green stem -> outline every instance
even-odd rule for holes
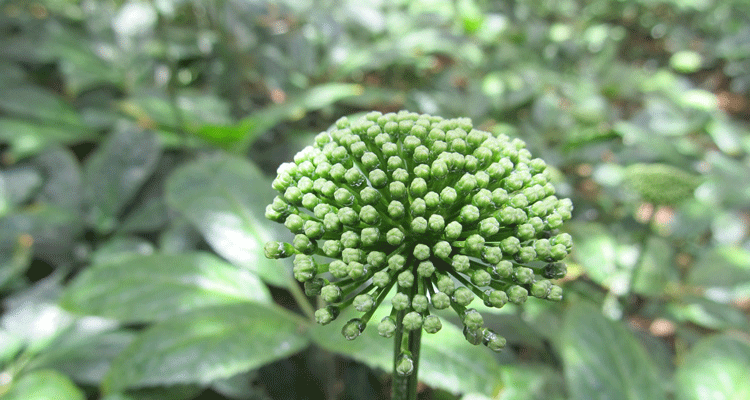
[[[414,330],[408,333],[404,339],[403,317],[406,311],[400,311],[397,317],[397,329],[394,338],[394,365],[392,395],[392,400],[416,400],[417,396],[418,374],[421,344],[421,329]],[[396,368],[402,353],[410,354],[413,362],[413,370],[409,375],[403,376],[398,373]]]
[[[315,320],[315,310],[312,306],[310,302],[296,281],[292,279],[289,286],[289,290],[298,305],[307,318],[313,321]]]

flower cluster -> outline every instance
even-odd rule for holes
[[[355,121],[342,117],[329,130],[316,136],[314,144],[295,155],[293,163],[281,164],[272,187],[280,193],[266,209],[266,218],[284,224],[295,236],[292,243],[268,242],[264,249],[268,258],[294,257],[294,278],[303,283],[308,296],[320,296],[327,305],[314,313],[319,324],[331,323],[343,308],[352,306],[364,315],[345,324],[342,331],[347,339],[356,339],[394,286],[397,290],[390,301],[391,313],[377,324],[380,335],[391,338],[399,322],[405,331],[420,330],[433,334],[442,328],[441,320],[430,311],[452,308],[463,323],[465,337],[473,344],[482,343],[497,352],[505,346],[505,339],[484,327],[483,316],[470,305],[478,298],[488,307],[503,307],[506,303],[523,304],[529,296],[552,300],[562,299],[562,289],[549,281],[566,275],[564,260],[571,248],[571,235],[555,232],[571,216],[572,204],[569,199],[557,199],[543,160],[532,158],[523,141],[474,129],[468,118],[450,119],[401,111],[387,114],[372,112]]]

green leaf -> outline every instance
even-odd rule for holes
[[[42,88],[31,86],[20,86],[18,87],[8,87],[0,89],[0,109],[6,113],[20,118],[37,120],[52,125],[66,125],[70,127],[82,127],[82,120],[77,111],[66,103],[52,92]]]
[[[190,383],[207,384],[287,357],[303,349],[308,343],[303,335],[306,324],[304,320],[278,307],[258,304],[234,304],[199,310],[161,322],[144,331],[114,362],[102,384],[106,393],[117,392],[130,388]]]
[[[156,136],[152,132],[127,130],[114,133],[102,142],[96,151],[88,160],[85,166],[85,180],[84,195],[88,203],[88,222],[101,232],[110,232],[115,226],[122,210],[130,202],[137,192],[154,171],[161,153],[161,146]]]
[[[586,270],[586,274],[594,281],[606,287],[613,288],[619,294],[624,293],[627,289],[630,276],[630,271],[620,268],[617,263],[617,243],[614,237],[609,233],[605,227],[599,224],[590,223],[588,224],[571,224],[570,226],[576,248],[574,254],[575,260]]]
[[[92,266],[81,272],[68,286],[60,301],[64,307],[77,313],[103,316],[129,322],[138,322],[162,320],[181,313],[217,305],[250,302],[270,303],[270,294],[264,284],[252,273],[229,264],[208,253],[190,253],[186,254],[159,254],[143,256],[139,255]]]
[[[567,313],[559,344],[565,368],[565,375],[568,386],[570,397],[577,399],[596,399],[625,400],[646,399],[653,400],[665,398],[659,373],[643,347],[621,323],[606,319],[595,307],[582,303],[573,304]]]
[[[750,369],[750,344],[746,339],[728,334],[722,334],[706,338],[696,344],[677,369],[675,377],[676,383],[676,400],[722,400],[745,399],[750,398],[750,381],[747,374]]]
[[[730,246],[721,246],[704,253],[695,263],[691,269],[688,278],[688,283],[727,294],[734,298],[739,299],[750,295],[750,251],[741,248]]]
[[[203,235],[206,240],[218,254],[236,265],[246,268],[256,273],[267,282],[279,286],[287,286],[291,280],[289,269],[280,261],[266,259],[263,254],[263,245],[274,237],[273,230],[277,228],[264,218],[265,207],[275,196],[270,184],[261,174],[255,166],[243,159],[221,155],[217,155],[182,167],[173,173],[167,182],[166,188],[168,205],[183,214]]]
[[[53,370],[42,370],[33,372],[21,376],[17,381],[13,382],[9,392],[3,396],[3,400],[85,400],[85,393],[79,388],[67,377]]]
[[[0,142],[8,142],[12,148],[10,154],[15,160],[39,153],[50,144],[63,144],[76,143],[85,140],[94,138],[95,134],[86,128],[76,127],[72,127],[64,125],[46,124],[34,121],[25,121],[17,119],[5,118],[0,118]]]
[[[71,250],[81,234],[83,229],[79,214],[57,207],[40,204],[15,214],[10,215],[0,219],[0,240],[4,249],[12,248],[19,243],[24,247],[29,247],[33,245],[33,256],[54,265],[71,259]]]
[[[502,385],[501,378],[501,368],[490,350],[483,346],[473,346],[464,337],[459,328],[444,320],[442,330],[434,334],[423,334],[422,339],[419,369],[419,379],[428,385],[455,393],[476,392],[492,395],[498,394]],[[387,313],[386,307],[381,307],[373,316],[367,327],[359,337],[351,341],[346,340],[340,332],[344,323],[354,315],[341,315],[333,322],[324,326],[317,325],[310,331],[312,339],[316,344],[330,351],[350,357],[371,367],[391,372],[393,368],[393,340],[381,338],[377,332],[377,324]]]
[[[197,385],[174,385],[167,387],[158,387],[132,390],[122,393],[116,393],[107,395],[101,398],[101,400],[187,400],[194,399],[206,389]]]
[[[673,253],[673,249],[664,239],[653,236],[648,239],[645,249],[640,249],[645,252],[640,265],[636,267],[639,271],[635,272],[636,276],[633,286],[634,291],[645,295],[656,296],[662,294],[669,284],[678,280],[678,274],[672,263]]]
[[[667,305],[667,309],[673,317],[681,321],[688,321],[700,326],[717,330],[724,330],[733,328],[741,330],[750,330],[750,323],[744,313],[739,309],[729,304],[721,303],[695,296],[685,296],[678,302],[673,302]]]

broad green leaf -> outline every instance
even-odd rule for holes
[[[583,266],[588,276],[593,280],[619,294],[627,292],[630,275],[630,271],[619,267],[617,263],[618,250],[616,240],[601,224],[583,224],[571,225],[571,233],[574,238],[575,246],[574,259]]]
[[[27,367],[31,369],[48,368],[64,373],[77,382],[92,385],[98,385],[108,369],[113,359],[131,343],[135,336],[132,332],[121,330],[112,330],[113,322],[94,317],[88,317],[77,320],[73,327],[62,334],[43,352],[33,359]]]
[[[161,146],[155,135],[151,132],[143,131],[126,130],[112,134],[99,146],[94,154],[86,161],[85,170],[84,195],[88,204],[88,222],[101,232],[110,232],[116,225],[121,212],[154,171],[161,153]]]
[[[33,252],[33,238],[29,235],[22,234],[15,238],[12,232],[9,236],[5,231],[0,234],[0,290],[26,271],[31,264]]]
[[[750,343],[744,338],[728,334],[721,334],[703,339],[693,347],[678,368],[675,376],[676,384],[676,400],[725,400],[746,399],[750,398],[750,380],[748,380],[748,371],[750,371]]]
[[[270,303],[270,294],[265,286],[253,273],[229,264],[208,253],[137,255],[91,266],[83,271],[69,284],[60,302],[64,307],[77,313],[103,316],[129,322],[137,322],[161,320],[193,310],[217,305],[250,302]]]
[[[7,365],[24,347],[24,340],[19,335],[13,334],[3,329],[0,329],[0,365]]]
[[[633,284],[633,290],[638,293],[653,296],[658,296],[665,290],[670,283],[678,281],[677,271],[673,265],[672,261],[673,257],[673,248],[663,239],[653,236],[647,240],[646,248],[640,251],[645,251],[637,270],[635,280]]]
[[[660,375],[643,347],[622,323],[606,319],[595,307],[582,303],[571,304],[567,313],[559,345],[565,368],[565,375],[569,392],[571,398],[580,399],[634,400],[646,399],[653,400],[666,399],[662,385]]]
[[[692,284],[724,293],[738,299],[750,295],[750,251],[738,247],[728,246],[722,246],[706,252],[696,261],[688,276],[688,281]]]
[[[15,213],[0,219],[0,238],[6,249],[20,243],[25,247],[33,247],[33,256],[54,265],[72,259],[71,252],[75,242],[82,233],[83,229],[79,214],[56,206],[41,205],[30,207],[21,212]]]
[[[40,202],[65,208],[76,213],[81,211],[82,198],[81,194],[82,182],[82,173],[81,168],[73,152],[60,146],[55,146],[48,149],[31,159],[30,163],[39,173],[44,178],[44,182],[36,196],[35,199]]]
[[[98,248],[91,254],[90,263],[94,265],[113,263],[125,258],[136,256],[144,256],[153,254],[155,249],[152,243],[140,237],[134,236],[120,236],[111,239]]]
[[[205,391],[205,388],[197,385],[175,385],[167,387],[159,387],[130,390],[123,393],[116,393],[107,395],[101,398],[101,400],[186,400],[195,399],[200,393]]]
[[[502,385],[501,378],[501,368],[490,350],[483,346],[473,346],[464,337],[460,329],[443,319],[443,328],[435,334],[423,333],[419,369],[419,379],[428,385],[455,393],[476,392],[492,395],[498,394]],[[380,337],[377,331],[377,324],[387,313],[386,307],[381,307],[373,316],[367,327],[359,337],[351,341],[346,340],[341,333],[342,326],[354,315],[341,315],[336,320],[325,326],[316,325],[310,332],[313,341],[318,345],[330,351],[350,357],[371,367],[391,372],[393,368],[393,340]]]
[[[750,330],[750,323],[747,316],[739,309],[729,304],[721,303],[695,296],[686,296],[679,302],[673,302],[667,305],[667,310],[678,320],[691,322],[697,325],[716,330],[722,330],[734,328],[745,331]]]
[[[82,120],[77,111],[66,103],[52,92],[42,88],[31,86],[21,86],[17,87],[8,87],[0,89],[0,109],[6,113],[21,118],[42,121],[46,124],[57,125],[63,125],[73,128],[82,126]]]
[[[103,382],[105,393],[119,392],[126,388],[132,388],[191,383],[208,384],[215,380],[231,377],[238,373],[259,367],[271,362],[285,358],[303,349],[308,343],[303,335],[307,322],[296,316],[276,306],[255,304],[234,304],[202,309],[161,322],[147,329],[116,359]]]
[[[95,138],[95,133],[85,128],[77,126],[58,125],[53,123],[48,124],[41,122],[7,118],[0,118],[0,142],[5,142],[9,143],[11,147],[11,151],[10,155],[15,159],[21,159],[31,155],[35,155],[43,150],[50,144],[66,144],[75,143],[89,139]]]
[[[86,397],[83,391],[74,384],[69,378],[62,374],[53,370],[41,370],[29,373],[22,376],[12,383],[9,392],[2,397],[5,400],[85,400]]]
[[[263,245],[274,237],[272,223],[264,219],[265,207],[275,196],[270,184],[261,174],[255,166],[243,159],[220,155],[198,161],[180,168],[168,179],[166,191],[168,205],[182,214],[201,232],[206,240],[218,254],[233,263],[256,273],[267,282],[279,286],[287,286],[290,281],[290,272],[283,263],[277,260],[267,260],[263,254]]]

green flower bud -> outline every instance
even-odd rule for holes
[[[399,286],[400,287],[405,288],[411,288],[414,282],[414,276],[412,272],[413,271],[407,270],[400,273],[397,278],[397,282]]]
[[[392,318],[387,316],[382,319],[378,325],[378,333],[382,336],[386,338],[392,338],[395,333],[397,327],[395,322]]]
[[[285,258],[289,257],[293,255],[297,252],[294,246],[288,243],[273,241],[269,241],[264,246],[264,252],[266,257],[270,259],[274,259]]]
[[[404,329],[410,331],[420,329],[422,328],[423,318],[418,312],[412,311],[408,313],[403,317],[403,325]]]
[[[479,219],[481,214],[479,209],[473,205],[467,204],[461,208],[460,214],[458,220],[463,223],[471,223],[475,222]]]
[[[372,251],[368,253],[366,259],[367,263],[376,268],[379,268],[385,265],[386,257],[385,253],[378,251]]]
[[[363,203],[367,205],[373,205],[379,202],[381,196],[380,192],[373,188],[368,186],[364,188],[360,191],[360,197]]]
[[[389,188],[390,194],[392,198],[397,199],[403,199],[407,197],[407,190],[405,185],[402,182],[396,181],[390,183]]]
[[[450,296],[442,292],[438,292],[431,296],[431,302],[434,308],[440,310],[448,308],[450,305]]]
[[[316,268],[314,263],[311,257],[303,254],[299,254],[295,256],[293,264],[294,265],[293,272],[295,279],[301,282],[304,282],[314,277],[316,272]]]
[[[567,272],[567,267],[565,263],[559,262],[554,262],[546,265],[542,272],[542,276],[549,279],[557,279],[561,278],[565,276]]]
[[[414,363],[411,357],[405,354],[401,354],[396,364],[395,371],[398,375],[403,376],[408,376],[412,374],[414,369]]]
[[[428,223],[426,219],[422,217],[416,217],[418,218],[414,218],[411,222],[411,232],[417,234],[422,234],[426,232]]]
[[[401,168],[397,168],[392,172],[391,176],[393,181],[398,181],[405,184],[409,182],[410,178],[409,174],[405,169]]]
[[[445,221],[443,217],[438,214],[434,214],[429,217],[428,223],[428,227],[430,231],[435,232],[442,232],[445,226]]]
[[[336,240],[328,240],[324,242],[322,249],[324,254],[328,257],[334,258],[339,257],[343,249],[343,246],[340,241]]]
[[[373,275],[372,282],[375,286],[382,288],[386,287],[390,281],[390,277],[387,272],[383,271],[378,271]]]
[[[465,243],[466,245],[465,249],[468,254],[476,256],[481,256],[482,252],[484,248],[485,241],[484,237],[477,234],[475,234],[468,237]]]
[[[496,264],[502,261],[502,252],[499,247],[495,247],[485,246],[482,251],[482,257],[481,255],[482,260],[483,260],[489,264]]]
[[[363,321],[357,318],[354,318],[347,322],[342,329],[342,333],[344,337],[348,340],[353,340],[357,338],[365,329],[366,325]]]
[[[433,315],[429,315],[423,319],[423,328],[425,332],[433,334],[436,333],[442,329],[442,324],[438,316]]]
[[[403,256],[399,254],[395,254],[388,259],[388,263],[389,269],[396,271],[401,270],[404,266],[406,261],[404,257],[405,256]]]
[[[342,207],[344,208],[339,209],[338,214],[339,219],[342,224],[350,226],[354,226],[358,224],[359,220],[358,214],[352,208],[346,207]]]
[[[475,270],[471,275],[471,279],[472,283],[479,287],[489,286],[491,282],[491,276],[487,271],[483,270]]]
[[[562,290],[559,286],[553,285],[550,288],[547,298],[548,300],[555,301],[561,301],[563,296]]]
[[[452,295],[455,290],[455,285],[453,279],[446,275],[440,275],[436,283],[436,286],[439,291],[448,295]]]
[[[361,250],[356,248],[345,248],[342,252],[342,260],[345,262],[350,263],[355,261],[360,263],[363,255]]]
[[[455,270],[459,272],[463,272],[469,269],[470,267],[470,261],[468,257],[464,255],[458,254],[454,256],[452,261],[452,265]]]
[[[392,299],[392,304],[394,309],[400,311],[408,309],[410,306],[410,300],[407,294],[401,293],[396,293]]]
[[[387,232],[386,236],[386,240],[390,245],[397,246],[401,244],[404,240],[405,236],[403,232],[398,228],[393,228]]]
[[[508,298],[507,294],[503,291],[490,289],[487,294],[487,297],[485,301],[485,305],[497,308],[501,308],[508,302]]]
[[[388,178],[385,172],[379,169],[375,169],[370,171],[368,175],[369,180],[372,186],[377,189],[383,188],[388,185]]]
[[[423,261],[419,263],[417,270],[417,274],[421,277],[429,278],[434,273],[435,269],[435,268],[432,262],[428,261]]]
[[[471,290],[463,286],[456,289],[453,294],[453,300],[460,305],[465,307],[469,305],[474,299],[474,295]]]
[[[568,252],[568,248],[563,244],[555,244],[550,250],[549,257],[553,260],[561,260],[565,258],[567,256]]]
[[[515,284],[508,289],[506,291],[509,301],[517,305],[521,305],[527,300],[528,296],[528,291],[524,288]]]
[[[410,209],[410,213],[412,217],[419,217],[424,215],[426,211],[426,205],[423,199],[418,198],[413,200]]]
[[[542,299],[546,299],[550,292],[552,284],[549,280],[542,280],[541,281],[537,281],[532,284],[530,294],[534,297]]]
[[[379,223],[380,217],[379,213],[373,206],[369,205],[365,205],[360,211],[359,216],[360,220],[366,224],[371,225],[375,225]]]
[[[484,323],[483,318],[479,312],[474,309],[467,309],[464,314],[462,322],[468,329],[472,330],[476,330],[481,329]]]
[[[361,294],[356,296],[353,300],[353,305],[356,310],[362,312],[367,312],[371,310],[374,305],[375,301],[373,297],[369,294]]]
[[[356,261],[353,261],[349,263],[349,271],[348,276],[351,278],[356,279],[360,278],[366,274],[367,270],[365,265],[361,263]]]
[[[358,234],[352,231],[345,231],[341,236],[341,244],[346,248],[358,248],[360,243],[360,239]]]
[[[483,341],[482,339],[483,344],[492,350],[498,352],[502,350],[506,345],[506,339],[498,335],[491,330],[485,328],[483,331]]]
[[[513,272],[513,279],[520,284],[531,284],[534,280],[534,273],[532,269],[524,267],[516,267]]]
[[[459,238],[462,232],[463,228],[462,224],[457,221],[451,221],[445,228],[444,233],[444,237],[448,240],[455,240]]]
[[[415,246],[413,252],[414,256],[419,260],[426,260],[430,255],[430,249],[429,247],[425,245],[420,243]]]
[[[322,287],[326,284],[326,280],[319,278],[315,278],[304,282],[305,295],[310,296],[316,296],[320,295]]]
[[[370,247],[375,246],[378,242],[380,238],[380,232],[378,228],[374,227],[364,228],[362,231],[361,242],[364,247]]]
[[[458,200],[458,195],[456,191],[451,187],[445,187],[440,194],[440,202],[441,206],[448,208],[454,204]]]
[[[438,241],[433,247],[433,254],[442,259],[448,259],[452,251],[452,247],[449,242],[445,241]]]
[[[500,242],[500,247],[503,253],[506,254],[512,255],[516,254],[520,251],[521,247],[519,239],[513,236],[510,236]]]
[[[321,297],[325,302],[330,303],[334,303],[338,302],[341,298],[342,292],[340,288],[334,284],[328,284],[321,289]]]
[[[319,309],[315,312],[315,318],[317,323],[322,325],[326,325],[332,321],[338,316],[339,312],[338,308],[331,306]]]
[[[412,303],[411,305],[413,310],[419,313],[423,313],[427,311],[429,304],[429,302],[426,296],[421,294],[416,294],[412,299]]]
[[[488,238],[496,234],[500,229],[500,225],[498,221],[494,217],[490,217],[482,220],[479,225],[479,231],[481,236]]]
[[[299,215],[295,214],[291,214],[286,218],[285,225],[291,232],[296,234],[303,233],[304,224],[304,220]]]
[[[394,200],[389,204],[388,209],[388,213],[393,219],[398,220],[404,217],[405,213],[405,208],[401,202]]]
[[[516,260],[521,263],[528,263],[534,260],[537,256],[535,251],[533,247],[522,247],[516,255]]]

